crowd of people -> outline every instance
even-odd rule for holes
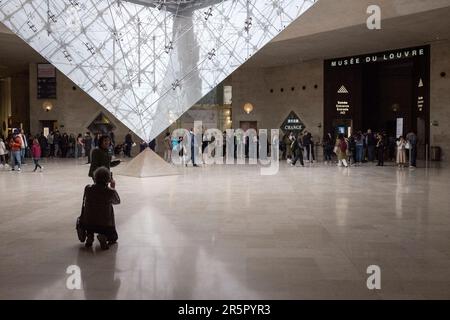
[[[25,133],[24,130],[17,129],[13,129],[7,137],[0,136],[0,169],[10,169],[13,171],[21,171],[23,166],[29,159],[33,160],[35,166],[34,171],[38,169],[42,172],[43,168],[39,162],[41,158],[87,158],[87,164],[91,163],[91,151],[99,147],[99,142],[102,134],[98,133],[93,135],[89,132],[82,134],[62,133],[58,130],[51,132],[47,135],[41,133],[34,135]],[[106,134],[110,139],[111,143],[109,147],[109,151],[117,156],[121,154],[131,158],[131,149],[134,144],[131,131],[126,135],[125,140],[122,144],[116,144],[115,139],[114,132],[112,131]]]

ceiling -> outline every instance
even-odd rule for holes
[[[411,3],[417,0],[408,0],[409,7],[397,7],[397,13],[382,8],[382,18],[381,30],[368,30],[366,23],[367,16],[365,2],[370,0],[359,0],[357,9],[343,6],[338,7],[336,3],[355,2],[347,0],[334,1],[335,9],[332,5],[325,8],[323,4],[332,4],[327,0],[319,0],[318,3],[248,61],[243,67],[268,67],[299,63],[310,60],[335,58],[421,45],[450,39],[450,0],[430,2],[426,0],[417,2],[421,5],[412,8]],[[326,10],[331,17],[333,19],[325,19]],[[378,1],[388,3],[401,2],[403,1]],[[399,12],[398,8],[403,8],[404,11]],[[338,28],[338,23],[345,27]],[[432,6],[423,7],[427,3]],[[384,11],[390,12],[385,16]],[[355,25],[356,21],[363,22]],[[426,9],[432,7],[431,11]]]
[[[450,39],[450,0],[339,0],[320,0],[314,6],[247,62],[243,67],[268,67],[298,63],[305,61],[317,59],[324,59],[382,51],[431,43]],[[22,72],[27,72],[29,63],[46,61],[41,56],[16,36],[9,32],[0,22],[0,78]],[[382,9],[382,30],[369,30],[365,24],[367,4],[378,3]]]
[[[0,22],[0,78],[6,77],[20,73],[26,73],[28,70],[29,63],[46,61],[45,59],[18,37],[6,30],[6,29]]]

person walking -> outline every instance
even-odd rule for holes
[[[92,158],[88,175],[94,179],[94,173],[98,168],[103,167],[110,169],[111,161],[111,156],[109,152],[109,148],[111,143],[110,137],[107,135],[102,135],[99,139],[99,147],[92,151]]]
[[[15,168],[17,164],[17,171],[21,172],[21,158],[22,140],[19,131],[16,129],[14,129],[13,134],[10,141],[9,142],[11,154],[11,165],[12,171],[15,171]]]
[[[386,147],[383,135],[380,132],[377,136],[377,145],[376,143],[377,153],[378,162],[377,166],[384,166],[384,161],[385,145]]]
[[[304,149],[303,140],[301,135],[299,134],[297,138],[296,139],[294,135],[290,136],[291,142],[290,146],[292,153],[294,156],[293,162],[292,160],[291,165],[292,166],[296,167],[295,166],[298,160],[300,160],[300,164],[304,167],[303,151]]]
[[[303,135],[303,146],[306,152],[307,156],[307,161],[312,163],[315,161],[314,148],[314,144],[311,133],[305,130],[304,134]],[[312,161],[311,159],[312,157]]]
[[[41,173],[43,169],[43,168],[39,163],[42,154],[42,150],[38,140],[36,139],[34,139],[31,151],[34,164],[35,164],[35,167],[33,171],[34,173],[39,167]]]
[[[341,135],[340,133],[336,142],[335,148],[338,159],[338,166],[342,166],[342,165],[347,168],[348,168],[347,157],[348,144],[343,134],[341,132]]]
[[[85,156],[87,156],[87,164],[90,164],[91,162],[91,156],[92,142],[92,138],[90,134],[90,132],[86,132],[86,133],[83,139],[83,143],[85,150]]]
[[[406,161],[406,145],[407,143],[403,136],[400,136],[396,143],[397,147],[397,151],[396,160],[398,166],[402,168],[405,167]]]
[[[85,247],[90,248],[93,244],[95,235],[97,232],[97,238],[100,244],[102,250],[106,250],[118,241],[118,236],[116,228],[113,205],[121,204],[119,195],[115,189],[116,184],[108,168],[104,167],[98,167],[93,174],[94,184],[85,186],[83,198],[82,212],[80,218],[81,227],[86,231]],[[110,139],[108,135],[109,143]]]
[[[332,162],[333,143],[333,139],[331,133],[328,133],[324,138],[322,143],[324,155],[324,158],[325,164],[331,164]]]

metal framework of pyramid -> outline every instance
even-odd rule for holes
[[[315,0],[100,0],[0,0],[0,21],[26,42],[140,137],[145,140],[153,139],[173,123],[187,110],[221,82],[257,51],[314,4]]]

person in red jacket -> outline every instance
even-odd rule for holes
[[[43,168],[39,163],[41,157],[41,153],[42,153],[40,145],[37,139],[35,139],[33,140],[32,151],[32,155],[35,166],[33,172],[37,172],[36,171],[39,167],[41,172],[42,172]]]
[[[15,129],[12,137],[9,142],[11,153],[11,162],[12,172],[13,170],[14,172],[16,164],[18,166],[18,170],[20,173],[21,169],[21,156],[22,140],[17,129]]]

